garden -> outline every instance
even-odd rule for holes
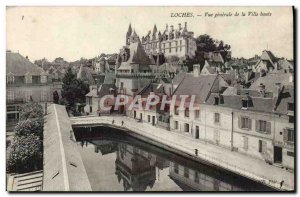
[[[15,127],[14,130],[15,135],[12,141],[8,143],[7,152],[7,173],[25,173],[43,169],[43,136],[44,114],[43,108],[39,103],[30,102],[32,103],[27,103],[21,106],[19,117],[19,121]]]

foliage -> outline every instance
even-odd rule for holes
[[[8,149],[8,151],[7,170],[10,172],[14,172],[21,173],[42,169],[43,161],[42,156],[43,158],[42,143],[42,142],[39,137],[34,135],[35,134],[28,134],[30,135],[20,136],[15,136],[13,141],[11,145]]]
[[[29,103],[27,103],[22,106],[21,105],[20,114],[20,118],[21,122],[23,120],[39,118],[43,118],[44,112],[43,113],[43,108],[40,104],[31,102]]]
[[[20,120],[16,126],[15,126],[14,130],[16,135],[19,136],[23,136],[31,134],[34,134],[42,138],[43,132],[43,119],[26,119],[28,120],[21,121]]]
[[[210,52],[219,51],[222,56],[225,62],[230,60],[230,57],[227,55],[229,55],[231,46],[227,44],[223,44],[225,43],[221,40],[219,41],[213,38],[206,34],[202,35],[200,35],[196,40],[197,47],[196,56],[194,60],[198,62],[202,66],[204,66],[205,62],[205,53]]]
[[[170,63],[175,63],[179,61],[180,60],[178,56],[176,56],[172,55],[172,56],[167,57],[167,62]]]
[[[77,79],[75,75],[72,71],[71,68],[68,68],[68,69],[62,81],[63,81],[62,92],[62,96],[66,103],[67,109],[74,109],[75,103],[85,103],[85,96],[89,91],[89,85],[80,80]]]
[[[206,52],[217,51],[225,50],[226,51],[230,50],[231,46],[227,44],[223,44],[225,43],[221,40],[219,41],[212,38],[209,35],[205,34],[204,35],[200,35],[196,40],[197,47],[197,51],[202,51]]]

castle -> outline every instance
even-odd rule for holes
[[[182,59],[191,58],[195,57],[195,51],[197,50],[196,41],[194,37],[194,33],[187,30],[187,21],[183,28],[179,22],[178,29],[174,29],[174,25],[170,25],[170,30],[167,24],[166,27],[162,32],[157,30],[156,24],[153,28],[153,32],[149,31],[147,35],[142,37],[141,43],[146,53],[150,56],[154,56],[154,60],[155,58],[163,54],[167,58],[170,56],[176,56]],[[139,39],[134,30],[133,32],[130,24],[126,36],[126,45],[128,46],[132,42],[136,41],[136,39]]]

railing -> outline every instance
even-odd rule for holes
[[[25,102],[25,99],[21,98],[18,98],[14,99],[6,99],[6,103],[9,104],[23,103]]]
[[[128,78],[135,77],[150,78],[153,78],[157,75],[154,73],[117,73],[116,76],[119,77],[124,77]]]

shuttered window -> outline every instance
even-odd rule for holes
[[[238,125],[240,129],[242,129],[251,130],[252,128],[252,122],[250,118],[246,117],[239,117],[239,121]]]
[[[294,129],[290,128],[286,128],[285,130],[284,128],[284,142],[290,144],[290,145],[294,143]]]
[[[262,120],[256,120],[256,131],[260,133],[269,134],[271,133],[271,122],[269,122]]]
[[[219,113],[215,113],[214,116],[214,122],[218,124],[220,123],[220,114]]]

